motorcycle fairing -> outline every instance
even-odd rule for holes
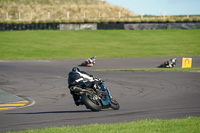
[[[107,94],[105,97],[106,98],[101,98],[101,101],[104,106],[109,105],[111,101],[110,102],[110,98]]]

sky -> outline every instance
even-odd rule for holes
[[[200,0],[103,0],[101,1],[105,1],[111,4],[121,6],[129,10],[138,15],[142,15],[140,14],[147,15],[155,15],[159,16],[168,15],[188,15],[186,14],[193,15],[200,15]]]

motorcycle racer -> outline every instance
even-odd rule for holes
[[[164,63],[157,67],[160,68],[172,68],[176,66],[176,63],[177,59],[175,58],[170,59],[169,61],[165,61]]]
[[[83,71],[82,71],[77,67],[73,67],[71,72],[69,72],[68,77],[68,88],[72,87],[73,86],[78,86],[82,88],[92,88],[96,91],[103,90],[104,92],[104,88],[99,88],[99,86],[102,82],[101,80]],[[75,94],[74,92],[70,90],[71,95],[72,94],[74,101],[77,106],[80,105],[80,96]],[[106,95],[106,92],[103,94]]]
[[[87,59],[83,62],[82,62],[80,66],[84,66],[91,67],[95,65],[96,56],[94,56],[92,57]]]

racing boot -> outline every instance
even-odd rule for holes
[[[82,105],[81,104],[81,100],[80,99],[75,101],[76,106]]]

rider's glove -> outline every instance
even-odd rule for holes
[[[99,89],[99,86],[95,83],[93,86],[93,88],[95,91]]]
[[[101,78],[93,77],[94,81],[101,81]]]

